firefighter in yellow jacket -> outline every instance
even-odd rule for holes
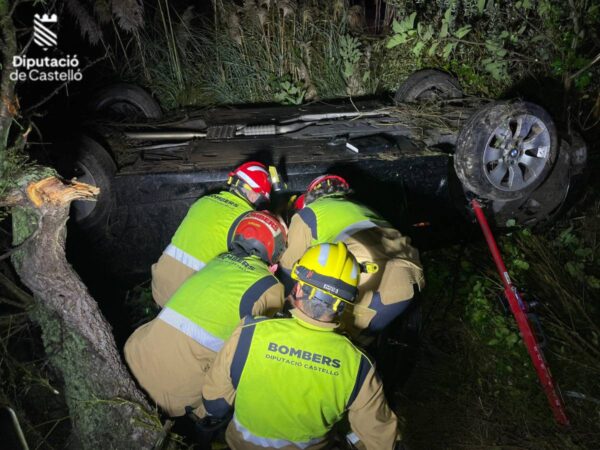
[[[231,408],[235,411],[226,432],[226,441],[232,449],[321,449],[327,446],[329,433],[335,423],[341,420],[346,412],[353,432],[353,443],[359,447],[375,450],[392,450],[398,437],[397,418],[387,405],[381,383],[369,358],[335,329],[340,312],[356,298],[359,273],[358,263],[343,243],[318,245],[309,249],[293,268],[292,277],[296,282],[292,294],[292,319],[246,318],[222,348],[206,378],[203,390],[203,408],[198,409],[199,415],[207,414],[213,418],[225,417]]]
[[[152,292],[154,300],[159,306],[163,306],[187,278],[204,267],[212,259],[227,250],[228,239],[240,218],[249,211],[266,207],[270,199],[271,181],[266,166],[258,162],[251,161],[243,164],[230,173],[228,182],[229,190],[202,197],[193,204],[160,258],[152,267]]]
[[[276,264],[286,246],[286,228],[277,218],[268,212],[250,212],[243,216],[233,233],[230,243],[231,251],[220,255],[209,262],[206,267],[189,278],[177,291],[154,320],[138,328],[125,343],[124,354],[129,367],[141,386],[166,414],[174,417],[184,415],[186,406],[197,407],[201,401],[201,389],[205,374],[225,340],[229,338],[241,319],[248,315],[264,314],[271,315],[280,310],[283,303],[283,287],[271,273],[270,266]]]
[[[350,189],[348,183],[341,177],[334,175],[323,175],[310,182],[302,204],[294,206],[300,210],[292,217],[288,237],[288,248],[282,257],[281,264],[284,273],[289,273],[293,265],[311,245],[326,242],[344,242],[361,265],[361,271],[357,304],[354,308],[347,310],[342,319],[343,328],[355,337],[364,329],[370,334],[380,332],[405,310],[417,291],[424,287],[424,275],[417,250],[410,245],[410,240],[371,210],[365,206],[350,200],[346,196]]]

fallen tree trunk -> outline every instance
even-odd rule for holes
[[[136,386],[122,362],[110,327],[84,284],[67,261],[65,255],[66,226],[71,201],[79,199],[94,199],[99,189],[82,183],[65,183],[52,175],[39,181],[32,181],[11,196],[14,244],[18,246],[12,256],[12,262],[23,283],[31,290],[36,304],[31,313],[33,320],[40,325],[48,359],[63,377],[65,394],[73,426],[74,446],[93,449],[113,449],[152,448],[160,432],[160,420]]]

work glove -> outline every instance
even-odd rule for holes
[[[186,415],[194,424],[197,429],[202,432],[206,432],[210,433],[218,430],[224,426],[228,424],[232,416],[232,412],[227,414],[225,417],[219,418],[213,417],[208,415],[200,419],[193,411],[195,410],[190,406],[185,406]]]

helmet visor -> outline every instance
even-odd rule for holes
[[[319,274],[300,265],[296,264],[292,273],[292,278],[303,282],[325,292],[326,293],[347,303],[352,303],[354,300],[358,292],[357,288],[339,279]]]

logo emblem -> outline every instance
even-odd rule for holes
[[[55,14],[49,15],[44,13],[41,17],[39,14],[35,14],[34,19],[34,43],[45,50],[51,47],[57,46],[57,33],[50,28],[57,24],[57,15]]]
[[[338,294],[339,292],[339,290],[333,286],[332,286],[328,284],[323,284],[323,288],[328,291],[331,292],[335,293],[333,294]]]

